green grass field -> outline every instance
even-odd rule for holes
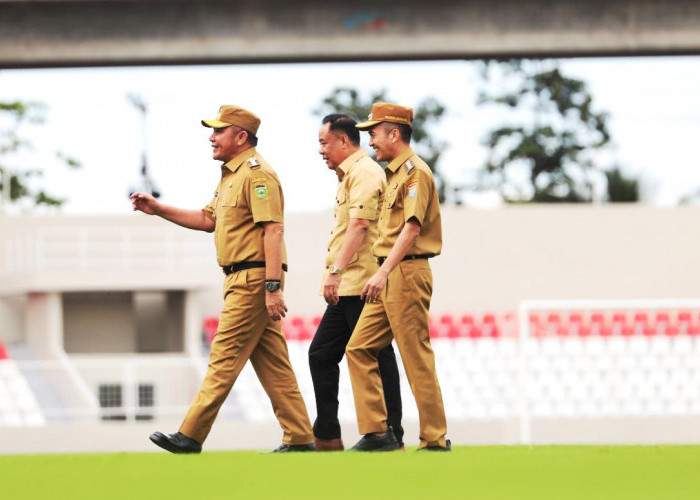
[[[661,499],[700,499],[700,446],[616,447],[582,446],[500,447],[454,447],[452,453],[415,453],[411,448],[404,452],[365,454],[339,453],[268,454],[253,452],[206,452],[198,456],[177,456],[165,453],[0,456],[0,499],[156,499],[179,498],[208,499],[414,499],[584,499]]]

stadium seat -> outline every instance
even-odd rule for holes
[[[1,340],[0,341],[0,361],[7,359],[9,359],[9,356]]]
[[[473,325],[470,331],[469,332],[469,338],[475,339],[476,338],[481,338],[484,336],[481,327],[478,325]]]
[[[497,323],[496,316],[491,313],[483,315],[481,328],[483,337],[497,338],[501,336],[501,332],[499,327]]]
[[[203,331],[207,344],[211,344],[217,331],[219,322],[219,317],[206,317],[203,322]]]
[[[306,319],[302,316],[297,315],[290,318],[289,321],[283,321],[282,326],[283,333],[288,340],[296,341],[299,340],[307,340],[313,337],[313,333],[309,329],[306,324]]]
[[[474,318],[471,314],[466,314],[461,317],[458,325],[455,325],[454,335],[458,338],[467,338],[471,337],[471,333],[473,329],[475,324]]]
[[[638,312],[634,314],[632,325],[633,335],[650,335],[649,328],[648,318],[647,313],[643,312]]]

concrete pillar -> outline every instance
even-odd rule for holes
[[[58,359],[65,353],[63,342],[63,318],[61,294],[56,292],[29,293],[25,313],[25,320],[27,344],[37,359]]]

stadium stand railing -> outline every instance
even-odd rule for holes
[[[0,426],[44,425],[45,420],[33,392],[30,388],[26,379],[20,371],[15,363],[9,356],[4,346],[0,340]]]

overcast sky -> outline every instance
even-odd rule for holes
[[[484,161],[483,137],[498,121],[498,113],[474,105],[480,83],[472,62],[427,62],[204,66],[33,70],[0,70],[0,100],[42,101],[48,105],[47,122],[41,126],[25,126],[22,133],[35,144],[35,150],[20,159],[26,163],[33,162],[45,168],[44,184],[52,193],[69,199],[62,212],[76,214],[129,213],[128,189],[138,187],[142,141],[140,115],[125,97],[129,92],[139,94],[148,104],[147,127],[149,167],[165,203],[196,209],[208,203],[220,174],[219,163],[212,160],[207,131],[199,120],[215,116],[220,104],[239,104],[261,116],[259,152],[275,167],[283,184],[288,212],[315,211],[331,207],[336,179],[317,155],[318,119],[310,111],[336,86],[350,86],[368,91],[385,88],[396,103],[414,106],[425,96],[436,96],[449,110],[437,133],[450,144],[441,161],[444,174],[454,183],[460,183]],[[562,61],[562,69],[567,75],[584,79],[591,87],[596,111],[609,111],[615,159],[630,172],[642,176],[646,203],[663,206],[674,205],[682,195],[700,187],[700,156],[695,145],[700,127],[700,57],[580,59]],[[81,170],[65,171],[53,157],[57,149],[77,158],[84,164]],[[493,206],[492,199],[480,197],[471,200],[479,206]]]

